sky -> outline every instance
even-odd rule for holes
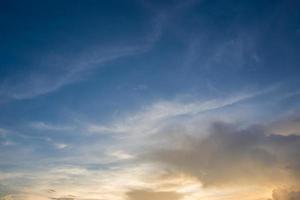
[[[300,198],[300,0],[163,0],[54,0],[34,1],[0,0],[0,200],[241,200],[295,200]]]

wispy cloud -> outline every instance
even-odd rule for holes
[[[85,56],[79,55],[81,56],[76,55],[68,60],[71,61],[64,61],[57,67],[57,70],[53,70],[51,64],[51,60],[46,64],[44,72],[37,72],[33,71],[28,73],[23,77],[12,77],[6,80],[1,86],[0,95],[7,98],[20,99],[28,99],[33,98],[37,96],[49,93],[56,91],[60,89],[64,86],[84,79],[88,72],[94,69],[99,67],[108,62],[124,57],[138,54],[143,52],[150,47],[142,45],[143,46],[132,46],[118,47],[118,46],[109,49],[105,48],[106,49],[93,50],[96,52],[90,52]]]
[[[42,71],[31,71],[25,74],[9,77],[4,81],[2,83],[0,87],[0,94],[3,98],[22,99],[30,99],[38,96],[56,91],[69,84],[85,79],[89,72],[106,64],[120,58],[136,55],[149,51],[158,40],[162,34],[163,26],[165,22],[163,15],[157,15],[159,16],[154,16],[151,28],[145,36],[141,36],[139,43],[133,42],[127,45],[112,45],[108,47],[103,47],[101,46],[81,52],[77,55],[72,55],[72,57],[63,57],[58,55],[52,56],[48,55],[49,59],[43,62]]]
[[[258,95],[262,94],[267,91],[261,91],[263,92],[245,93],[230,96],[225,98],[197,101],[186,102],[178,101],[159,101],[149,106],[144,107],[142,110],[128,115],[119,120],[108,125],[98,125],[92,124],[88,125],[87,130],[93,133],[116,133],[134,135],[145,135],[157,132],[160,129],[170,121],[180,118],[189,116],[191,118],[204,113],[234,105],[252,98]]]
[[[178,16],[199,1],[191,1],[186,1],[183,3],[177,3],[170,7],[165,7],[153,4],[149,1],[142,1],[141,4],[145,9],[149,9],[153,11],[153,15],[149,22],[149,29],[146,34],[138,36],[139,39],[135,41],[127,42],[127,44],[121,45],[117,44],[108,46],[97,46],[94,48],[84,50],[76,54],[69,56],[53,54],[44,56],[44,60],[37,62],[43,70],[35,70],[22,74],[18,74],[12,77],[8,77],[0,84],[0,97],[8,99],[30,99],[42,95],[57,91],[65,86],[84,79],[88,76],[89,72],[115,60],[125,57],[141,54],[146,52],[153,48],[154,44],[158,41],[163,33],[164,29],[172,18]]]

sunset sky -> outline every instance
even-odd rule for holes
[[[0,0],[0,200],[300,200],[300,0],[294,0]]]

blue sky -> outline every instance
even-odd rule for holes
[[[0,8],[0,200],[32,199],[36,200],[53,199],[94,199],[139,200],[143,199],[176,200],[253,199],[288,200],[299,193],[299,170],[300,122],[299,112],[300,106],[299,76],[300,72],[300,2],[296,0],[282,1],[255,0],[251,1],[222,0],[218,1],[199,0],[179,1],[174,0],[162,1],[151,0],[75,1],[11,1],[1,0]],[[237,157],[232,157],[231,149],[225,148],[228,143],[236,145]],[[254,142],[244,145],[252,150],[247,151],[238,144],[247,139]],[[274,178],[265,173],[269,165],[274,166],[269,170],[279,175]],[[220,164],[206,157],[225,158]],[[224,153],[214,154],[211,148],[223,149]],[[197,145],[193,143],[202,144],[204,140],[212,146]],[[206,159],[211,168],[207,168],[202,161]],[[185,160],[181,153],[195,161]],[[178,153],[177,159],[172,160],[174,152]],[[281,168],[288,169],[281,175]],[[214,147],[219,138],[221,143]],[[284,149],[277,154],[277,148]]]

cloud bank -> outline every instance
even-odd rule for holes
[[[212,125],[209,134],[204,137],[190,136],[182,134],[179,141],[170,140],[170,146],[154,150],[150,153],[141,157],[160,163],[170,169],[198,178],[205,187],[228,187],[246,185],[244,186],[258,185],[266,187],[299,187],[300,183],[300,136],[294,135],[283,136],[266,133],[260,126],[251,126],[246,128],[242,128],[236,125],[217,122]],[[274,199],[279,198],[276,192]]]

